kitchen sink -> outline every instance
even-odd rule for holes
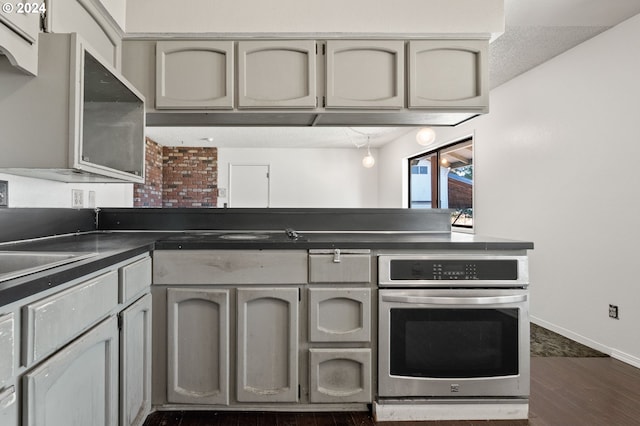
[[[31,251],[0,251],[0,282],[49,269],[95,256],[98,253],[88,252],[53,252]]]

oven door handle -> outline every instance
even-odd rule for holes
[[[382,295],[382,301],[387,302],[391,302],[413,304],[449,305],[481,305],[504,304],[509,304],[523,302],[527,301],[527,295],[500,296],[490,297],[443,297],[439,296],[433,297],[403,296]]]

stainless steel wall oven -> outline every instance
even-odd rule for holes
[[[456,397],[477,398],[527,398],[529,394],[529,363],[528,268],[526,256],[468,254],[464,255],[379,255],[379,361],[378,392],[379,398],[451,398]]]

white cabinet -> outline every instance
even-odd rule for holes
[[[238,108],[315,108],[317,103],[316,92],[316,44],[314,40],[283,40],[279,41],[238,41]]]
[[[229,401],[228,371],[229,367],[229,290],[185,288],[181,289],[169,288],[167,292],[167,388],[167,400],[171,403],[196,404],[216,404],[227,405]]]
[[[484,40],[411,40],[408,47],[409,89],[408,108],[443,109],[451,110],[460,109],[487,109],[489,92],[488,79],[488,42]]]
[[[156,44],[156,108],[187,109],[231,109],[233,105],[233,75],[234,69],[233,42],[221,41],[161,41]]]
[[[0,171],[9,173],[68,182],[144,182],[144,130],[145,124],[144,101],[141,95],[86,43],[76,34],[42,34],[39,38],[39,69],[37,78],[16,73],[5,58],[0,57],[0,114],[3,118],[3,136],[0,147],[4,153],[0,158]],[[16,141],[20,141],[20,149],[15,148]]]
[[[329,40],[326,44],[326,108],[383,109],[401,109],[404,105],[404,40]]]
[[[298,288],[266,288],[241,288],[237,290],[237,338],[238,342],[237,355],[237,400],[243,402],[298,402],[298,314],[299,292]]]
[[[24,375],[23,382],[25,403],[23,407],[24,426],[84,426],[89,425],[118,426],[118,330],[116,317],[110,317],[39,365],[34,369]]]
[[[151,409],[151,364],[152,360],[151,343],[151,295],[147,294],[121,312],[120,353],[120,393],[119,397],[120,407],[120,426],[141,426],[144,422]]]
[[[40,15],[45,4],[44,2],[33,2],[25,0],[15,0],[17,1],[3,2],[3,6],[0,11],[0,52],[7,56],[12,65],[32,75],[36,75],[38,70],[38,35],[40,27]]]

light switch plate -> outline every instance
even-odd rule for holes
[[[8,181],[0,180],[0,208],[7,207],[8,207]]]

